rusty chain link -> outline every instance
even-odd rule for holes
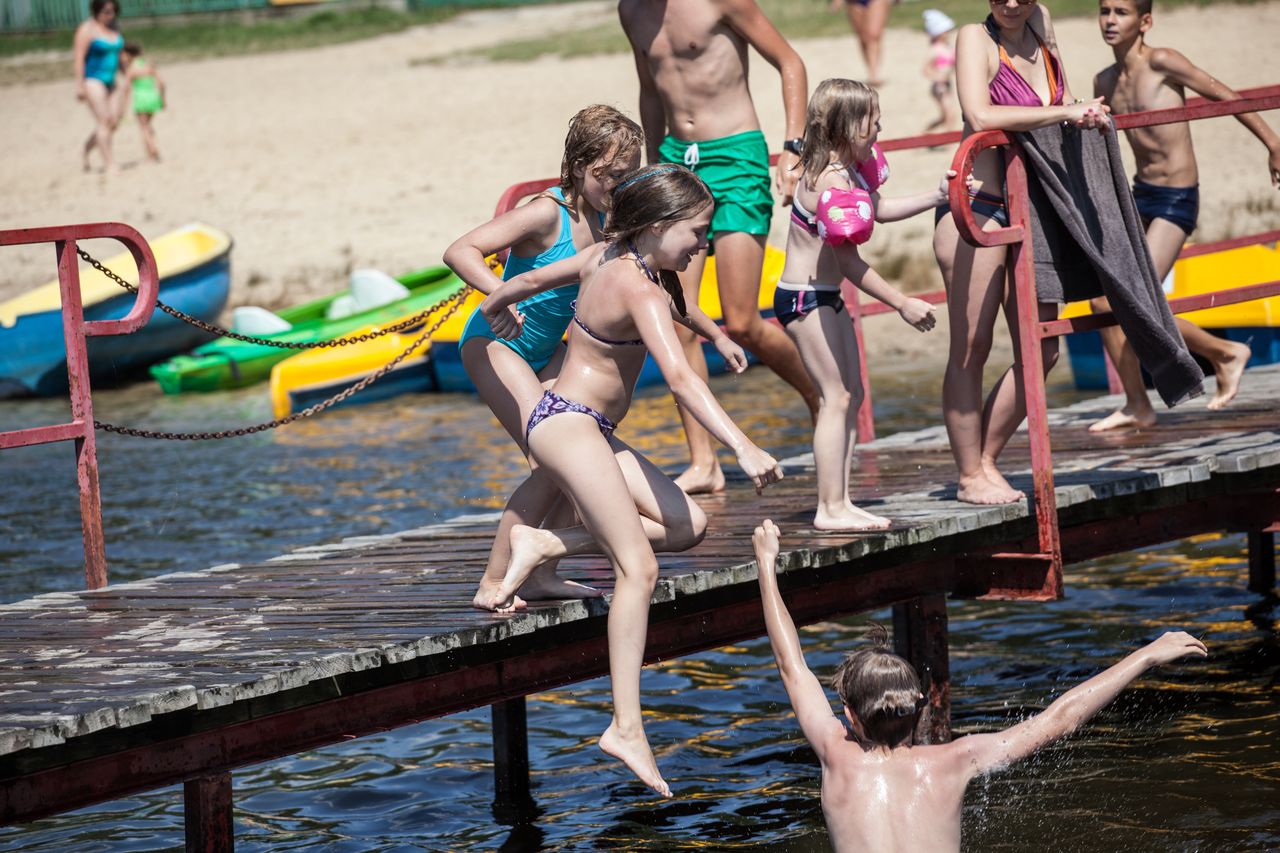
[[[367,333],[323,341],[297,342],[276,340],[244,335],[194,317],[170,306],[157,298],[156,307],[173,317],[217,336],[252,344],[299,350],[318,349],[343,346],[369,341],[392,333],[415,327],[442,306],[443,301],[432,306],[405,320],[399,321],[389,326],[379,328]],[[136,293],[137,289],[84,250],[77,247],[77,254],[95,269],[130,292]]]
[[[134,437],[173,440],[209,440],[248,435],[276,428],[316,414],[345,400],[386,375],[436,332],[464,303],[467,293],[465,287],[460,289],[423,312],[425,316],[448,305],[448,310],[423,332],[417,336],[409,346],[375,373],[368,376],[330,398],[291,415],[265,423],[215,432],[177,433],[130,428],[94,420],[95,429]]]

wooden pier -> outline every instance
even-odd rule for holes
[[[493,705],[497,795],[513,801],[529,797],[523,696],[607,673],[604,601],[552,603],[510,617],[480,613],[468,606],[492,537],[493,516],[310,547],[256,565],[224,565],[81,592],[48,594],[0,608],[0,823],[21,822],[181,781],[186,783],[188,849],[231,849],[231,769],[481,705]],[[945,597],[1053,598],[1048,568],[1024,557],[1036,549],[1036,524],[1024,502],[996,508],[956,503],[951,482],[954,470],[943,429],[893,435],[857,450],[854,500],[896,521],[887,533],[856,535],[821,534],[809,528],[816,486],[802,456],[786,463],[788,478],[758,499],[746,481],[731,481],[726,495],[700,500],[711,521],[706,541],[686,554],[662,556],[647,653],[650,660],[674,657],[764,634],[749,532],[765,516],[783,527],[782,586],[799,623],[895,605],[895,639],[901,651],[930,673],[932,709],[921,735],[938,739],[949,735]],[[1274,536],[1280,516],[1280,367],[1248,372],[1240,397],[1229,410],[1214,415],[1198,400],[1162,415],[1157,429],[1091,436],[1086,425],[1112,409],[1117,398],[1094,399],[1050,413],[1063,558],[1070,563],[1218,529],[1249,533],[1251,588],[1267,593],[1274,587]],[[561,566],[574,579],[609,588],[612,574],[601,559],[576,559]],[[1030,488],[1026,436],[1020,433],[1004,456],[1015,487]]]

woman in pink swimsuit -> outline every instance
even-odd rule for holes
[[[962,241],[947,208],[940,208],[933,246],[948,292],[950,347],[943,392],[944,418],[958,470],[957,499],[978,504],[1015,503],[1025,495],[1011,486],[996,468],[996,459],[1025,416],[1025,403],[1017,386],[1018,362],[1002,375],[983,405],[982,376],[992,343],[996,315],[1003,303],[1016,359],[1019,353],[1016,314],[1006,298],[1005,247],[979,248]],[[1082,102],[1073,100],[1063,71],[1048,10],[1033,0],[991,0],[992,13],[984,23],[962,26],[957,37],[957,80],[965,135],[982,130],[1026,131],[1066,121],[1085,128],[1105,127],[1107,109],[1099,99]],[[970,196],[979,226],[989,231],[1009,225],[1004,203],[1002,154],[989,148],[975,160]],[[1057,341],[1046,340],[1042,353],[1046,371],[1057,361]],[[1041,320],[1056,318],[1057,303],[1040,303]]]

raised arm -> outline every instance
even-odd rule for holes
[[[1210,100],[1223,101],[1241,99],[1240,95],[1194,64],[1178,51],[1167,48],[1157,48],[1152,51],[1150,58],[1151,67],[1175,82]],[[1269,175],[1274,186],[1280,188],[1280,137],[1258,113],[1243,113],[1235,116],[1238,121],[1251,131],[1267,149]]]
[[[492,330],[499,338],[508,339],[518,337],[522,330],[523,316],[514,306],[525,299],[547,290],[567,285],[580,280],[582,271],[586,264],[598,260],[604,247],[602,243],[549,265],[532,269],[503,282],[483,299],[478,309],[489,323]]]
[[[820,682],[807,666],[794,623],[778,588],[776,566],[779,547],[779,530],[771,520],[765,520],[754,532],[752,540],[758,567],[758,577],[766,627],[778,670],[802,731],[820,760],[824,762],[830,746],[845,737],[844,725],[833,715],[831,705]]]
[[[719,0],[719,5],[726,22],[771,65],[780,73],[785,123],[785,139],[803,138],[808,94],[807,73],[802,59],[753,0]],[[775,180],[775,186],[784,205],[791,203],[799,173],[795,168],[799,159],[795,153],[783,151],[779,156]]]
[[[771,456],[751,442],[724,411],[707,386],[688,363],[671,321],[669,300],[647,281],[618,283],[621,297],[625,299],[633,322],[678,403],[715,437],[734,452],[742,469],[753,482],[758,493],[768,485],[782,478],[781,468]]]
[[[558,234],[560,219],[558,202],[550,198],[541,197],[501,215],[461,236],[446,249],[442,259],[467,284],[485,294],[493,293],[503,282],[484,259],[496,252],[509,247],[519,254],[527,256],[535,255],[551,246]]]
[[[962,111],[966,121],[974,131],[997,129],[1012,131],[1028,131],[1062,122],[1069,122],[1079,125],[1085,123],[1090,109],[1097,115],[1103,115],[1110,110],[1101,104],[1101,99],[1059,106],[1008,106],[991,104],[988,86],[991,75],[989,64],[990,39],[981,25],[971,24],[961,28],[957,38],[957,88]]]
[[[952,747],[970,775],[982,774],[1019,760],[1052,742],[1073,732],[1115,698],[1124,688],[1150,668],[1188,655],[1207,656],[1206,647],[1201,641],[1184,632],[1169,632],[1098,675],[1072,689],[1056,700],[1043,712],[1002,732],[968,736],[953,743]]]
[[[886,281],[862,259],[855,245],[845,244],[835,248],[837,261],[842,275],[862,291],[897,311],[904,321],[923,332],[931,330],[936,322],[933,306],[922,300],[904,295]]]

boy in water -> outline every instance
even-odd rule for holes
[[[1237,100],[1240,96],[1171,48],[1153,48],[1145,43],[1145,34],[1152,26],[1152,0],[1099,0],[1099,23],[1103,39],[1112,48],[1117,62],[1099,73],[1094,79],[1094,95],[1103,97],[1113,114],[1184,107],[1186,87],[1211,100]],[[1198,211],[1198,173],[1189,127],[1185,122],[1131,129],[1125,132],[1138,164],[1132,194],[1146,226],[1148,242],[1158,276],[1163,279],[1170,273],[1185,240],[1195,230]],[[1089,427],[1095,432],[1124,427],[1151,427],[1157,416],[1149,401],[1136,357],[1117,326],[1101,329],[1106,349],[1120,376],[1126,396],[1124,407]],[[1221,410],[1235,397],[1250,351],[1246,345],[1220,339],[1179,316],[1176,321],[1189,349],[1211,361],[1218,387],[1207,408]],[[1248,113],[1235,116],[1267,147],[1269,172],[1273,185],[1280,187],[1280,138],[1258,114]],[[1109,310],[1105,298],[1092,301],[1095,312]]]
[[[1207,656],[1205,645],[1184,632],[1170,632],[1058,698],[1043,712],[1004,731],[967,736],[943,745],[912,745],[912,736],[925,701],[918,676],[912,665],[880,643],[848,655],[832,679],[843,704],[849,726],[833,714],[821,684],[806,665],[796,629],[779,592],[775,570],[778,548],[778,528],[768,519],[753,534],[766,625],[779,672],[804,735],[816,753],[822,767],[822,807],[835,851],[935,851],[960,849],[964,789],[973,777],[1001,768],[1076,730],[1149,668],[1189,655]]]
[[[786,136],[774,183],[783,204],[789,204],[795,184],[807,102],[807,80],[804,62],[752,0],[620,0],[618,7],[621,24],[633,48],[640,87],[640,116],[645,135],[649,163],[670,162],[688,166],[711,188],[716,207],[708,238],[716,258],[716,272],[726,332],[733,341],[749,351],[800,392],[813,414],[818,406],[818,395],[802,364],[796,346],[782,329],[761,319],[758,300],[765,247],[773,201],[770,193],[768,151],[747,83],[749,48],[756,50],[781,74]],[[725,482],[709,435],[685,411],[681,413],[691,453],[691,465],[676,481],[688,493],[722,491]],[[696,305],[706,257],[702,251],[680,276],[687,304]],[[681,328],[679,333],[690,364],[705,378],[706,366],[697,337]]]

